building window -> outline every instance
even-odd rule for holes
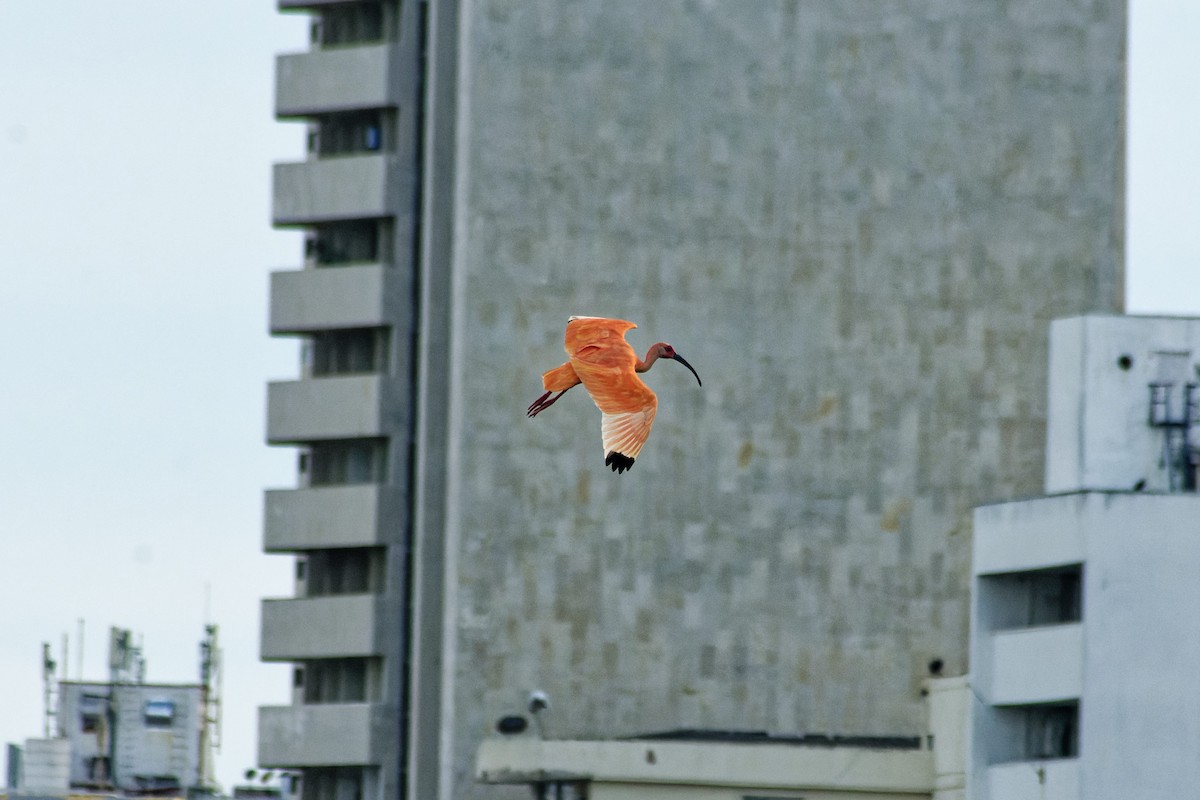
[[[312,443],[310,451],[310,486],[349,485],[383,482],[386,476],[385,468],[387,444],[385,439],[359,439]]]
[[[1025,735],[1024,760],[1072,758],[1078,756],[1078,728],[1079,712],[1077,703],[1059,705],[1031,706],[1024,709],[1025,717]]]
[[[331,7],[323,11],[319,16],[314,19],[310,29],[310,38],[313,46],[320,48],[373,43],[383,41],[385,37],[384,10],[379,3],[357,3]]]
[[[308,366],[313,377],[354,374],[386,372],[389,334],[388,328],[378,327],[326,331],[312,335]]]
[[[303,774],[301,800],[364,800],[364,767],[315,767],[305,769]]]
[[[307,150],[310,156],[321,158],[376,152],[391,152],[394,148],[396,114],[390,110],[372,110],[323,115],[315,118],[314,122],[309,124],[307,136]]]
[[[305,704],[357,703],[378,701],[379,697],[381,659],[372,657],[310,660],[305,666],[307,672],[304,696]]]
[[[153,699],[146,702],[144,709],[144,722],[146,727],[159,728],[168,728],[172,726],[175,712],[174,703],[169,700]]]
[[[979,604],[982,622],[991,630],[1000,630],[1036,626],[1075,623],[1082,619],[1082,602],[1083,570],[1081,564],[1046,569],[984,576],[979,581]]]
[[[101,725],[101,718],[99,714],[89,713],[83,713],[81,716],[80,731],[83,733],[97,733]]]
[[[384,548],[340,548],[312,551],[308,553],[309,572],[307,582],[307,596],[315,596],[379,592],[382,586]]]
[[[988,726],[989,734],[984,745],[989,764],[1021,762],[1078,757],[1080,745],[1079,729],[1080,709],[1078,701],[994,707]]]
[[[315,226],[307,233],[305,241],[305,262],[308,266],[319,267],[388,261],[391,248],[391,226],[388,220],[354,220]],[[372,134],[368,128],[359,133],[366,142],[378,141],[382,148],[386,138],[382,131]]]

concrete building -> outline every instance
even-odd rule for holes
[[[93,682],[63,682],[60,689],[59,723],[70,753],[69,786],[116,789],[131,792],[184,794],[189,789],[207,785],[203,775],[205,754],[202,747],[205,707],[205,689],[202,685]]]
[[[476,778],[487,785],[525,784],[535,797],[559,800],[745,800],[752,797],[779,800],[802,797],[817,800],[961,800],[965,799],[968,684],[965,677],[926,679],[923,690],[927,716],[922,737],[884,737],[773,736],[764,732],[677,731],[618,740],[545,740],[531,731],[490,737],[480,744],[476,765]]]
[[[532,797],[579,800],[737,800],[785,791],[806,791],[805,798],[815,796],[832,800],[930,800],[932,787],[932,758],[914,739],[911,746],[856,745],[830,746],[775,741],[744,742],[712,740],[705,743],[656,739],[627,741],[540,741],[526,745],[507,739],[494,739],[481,744],[479,779],[492,784],[507,782],[527,784],[533,789]],[[545,768],[554,765],[571,765],[569,770]]]
[[[1090,316],[1056,322],[1052,334],[1046,497],[980,507],[975,515],[974,594],[971,645],[972,722],[970,780],[972,800],[1118,800],[1131,797],[1185,797],[1199,785],[1200,691],[1193,674],[1200,652],[1194,621],[1200,614],[1200,591],[1195,572],[1200,560],[1200,494],[1196,493],[1195,471],[1200,451],[1200,320]]]
[[[213,774],[214,749],[219,745],[220,713],[220,654],[217,625],[206,625],[200,648],[201,666],[199,683],[154,683],[145,681],[145,660],[131,630],[110,628],[107,681],[65,680],[66,658],[62,662],[63,680],[56,680],[56,663],[49,655],[49,644],[43,644],[43,678],[46,703],[44,737],[26,739],[23,746],[10,745],[8,752],[8,785],[10,797],[36,798],[76,796],[143,797],[148,795],[206,797],[218,791]]]
[[[262,657],[296,664],[294,704],[260,712],[260,763],[303,770],[305,798],[481,797],[471,770],[477,743],[535,687],[553,698],[552,736],[585,740],[674,727],[917,737],[925,727],[921,688],[935,663],[947,676],[966,672],[973,506],[1037,493],[1043,487],[1046,324],[1058,316],[1121,309],[1125,0],[1079,2],[715,3],[280,0],[281,9],[313,15],[312,50],[279,57],[276,114],[308,124],[310,158],[276,167],[274,222],[306,230],[304,266],[272,275],[271,331],[307,342],[299,377],[268,389],[268,440],[300,450],[297,486],[267,492],[264,549],[298,555],[296,597],[264,602]],[[671,340],[706,380],[658,369],[649,380],[662,401],[654,433],[632,474],[604,471],[595,409],[575,393],[532,422],[522,416],[545,370],[562,362],[562,327],[571,313],[634,319],[633,346]]]
[[[266,492],[264,550],[296,554],[296,596],[263,602],[261,658],[294,663],[293,704],[259,709],[259,764],[303,768],[303,798],[394,798],[403,796],[405,689],[410,680],[411,512],[413,502],[420,288],[417,277],[422,46],[425,4],[413,2],[281,2],[280,9],[311,14],[311,50],[278,56],[275,111],[280,118],[305,122],[309,157],[305,162],[275,165],[273,219],[278,226],[302,226],[306,233],[303,269],[275,272],[271,277],[271,333],[304,338],[304,361],[298,380],[273,383],[268,388],[267,437],[273,443],[299,447],[297,487]]]

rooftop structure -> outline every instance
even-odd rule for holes
[[[213,756],[219,745],[220,717],[220,655],[216,625],[208,625],[201,646],[200,681],[190,684],[146,682],[141,648],[128,630],[111,628],[109,655],[110,676],[107,681],[61,680],[45,696],[55,704],[47,708],[45,737],[27,739],[23,747],[9,747],[9,796],[27,797],[99,794],[109,796],[177,796],[214,793]],[[55,681],[55,664],[48,656],[44,653],[44,677],[48,686]]]

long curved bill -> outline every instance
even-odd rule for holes
[[[702,386],[702,382],[696,370],[680,355],[676,354],[673,359],[682,364],[690,370],[697,379],[699,385]]]

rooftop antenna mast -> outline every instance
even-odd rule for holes
[[[84,633],[85,621],[81,616],[78,620],[78,638],[79,644],[77,660],[77,681],[83,681],[84,652]],[[67,667],[64,664],[64,669]]]
[[[217,625],[205,622],[205,635],[200,645],[200,680],[202,687],[202,728],[200,781],[203,785],[211,787],[216,785],[214,769],[215,753],[220,752],[221,740],[221,713],[222,655],[218,639],[219,629]],[[207,589],[206,585],[206,619],[207,615]]]
[[[49,642],[43,642],[42,649],[42,673],[44,688],[44,738],[50,738],[54,733],[52,724],[57,715],[55,693],[56,685],[56,678],[55,673],[57,665],[51,656],[51,650]]]
[[[1176,383],[1164,381],[1150,383],[1150,393],[1149,426],[1163,430],[1164,435],[1162,456],[1160,462],[1168,471],[1169,487],[1171,491],[1197,491],[1197,463],[1200,458],[1200,447],[1192,440],[1192,427],[1200,424],[1200,385],[1191,381],[1182,386],[1182,406],[1177,414],[1173,409],[1172,397]]]
[[[111,683],[132,683],[139,684],[144,681],[145,663],[141,641],[135,644],[133,632],[128,629],[123,629],[112,626],[110,630],[109,665]]]

